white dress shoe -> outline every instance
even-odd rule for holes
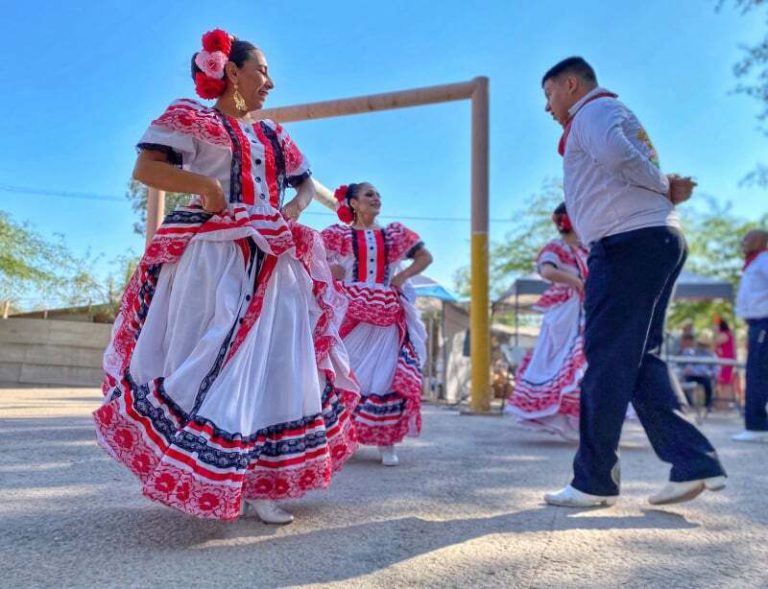
[[[746,430],[738,434],[733,435],[731,438],[732,441],[742,442],[761,443],[768,443],[768,431],[760,431]]]
[[[580,439],[580,435],[578,430],[572,429],[562,429],[557,432],[560,437],[566,441],[573,443],[578,443]]]
[[[276,502],[269,500],[246,500],[247,504],[251,506],[262,521],[267,524],[288,524],[294,521],[294,516],[286,511],[277,506]],[[245,513],[245,506],[243,506],[242,513]]]
[[[685,502],[693,499],[706,490],[715,491],[719,491],[725,488],[726,484],[726,476],[718,476],[714,477],[682,482],[669,482],[660,492],[648,498],[649,504],[656,505],[671,504]]]
[[[545,494],[544,498],[546,502],[551,505],[567,507],[579,507],[583,508],[594,507],[610,507],[616,503],[618,496],[600,496],[587,494],[569,485],[557,492]]]
[[[399,459],[395,451],[395,447],[392,445],[388,446],[379,446],[379,449],[381,457],[381,461],[384,466],[397,466],[399,463]]]

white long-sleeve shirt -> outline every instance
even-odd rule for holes
[[[566,207],[575,229],[583,243],[590,244],[604,237],[637,229],[660,226],[680,227],[679,219],[672,203],[666,195],[669,189],[669,181],[659,168],[656,153],[647,134],[637,118],[628,108],[615,98],[603,97],[588,102],[591,97],[606,90],[597,87],[571,108],[572,122],[564,153],[564,182]]]
[[[751,262],[742,275],[737,294],[735,310],[736,315],[744,319],[755,319],[768,318],[768,250],[760,254]]]

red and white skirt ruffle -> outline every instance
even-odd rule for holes
[[[405,295],[391,287],[364,283],[348,283],[340,286],[348,299],[348,308],[340,332],[346,346],[354,372],[360,384],[361,398],[354,415],[355,424],[359,443],[369,445],[391,445],[402,441],[405,436],[418,436],[421,429],[422,362],[425,356],[426,333],[417,310]]]
[[[182,208],[170,214],[149,246],[125,292],[109,346],[105,354],[104,404],[94,414],[99,444],[140,478],[144,495],[197,517],[230,520],[239,517],[242,499],[278,499],[299,497],[309,490],[324,488],[357,447],[352,416],[360,396],[338,329],[346,301],[335,288],[325,260],[325,251],[316,231],[287,221],[267,204],[249,207],[237,206],[223,215],[210,216],[198,208]]]
[[[583,348],[583,312],[580,298],[575,295],[546,309],[539,337],[533,350],[527,354],[517,370],[514,393],[505,405],[505,411],[516,416],[518,424],[534,429],[539,429],[571,437],[578,434],[580,384],[587,366]]]

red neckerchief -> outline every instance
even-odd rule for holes
[[[744,265],[742,270],[745,271],[754,260],[761,254],[768,251],[768,249],[763,249],[751,253],[746,256]]]
[[[583,102],[577,111],[572,114],[566,123],[564,130],[559,142],[558,149],[558,153],[562,156],[564,156],[567,141],[571,130],[571,126],[576,114],[585,106],[589,103],[600,98],[606,97],[617,98],[618,95],[611,92],[606,91],[596,94]]]

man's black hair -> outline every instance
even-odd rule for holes
[[[556,78],[565,73],[573,74],[585,81],[597,84],[597,78],[594,70],[582,57],[574,56],[563,60],[548,70],[544,75],[542,79],[542,87],[547,80]]]

